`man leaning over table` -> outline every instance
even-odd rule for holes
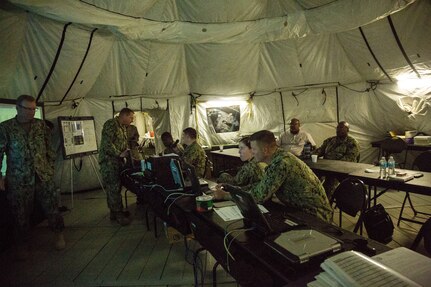
[[[259,204],[271,199],[275,195],[284,205],[298,209],[304,212],[315,216],[327,222],[331,222],[333,211],[320,181],[310,168],[302,161],[292,154],[277,147],[276,140],[273,133],[267,130],[263,130],[253,134],[250,138],[251,146],[254,157],[256,161],[268,163],[262,178],[259,182],[248,190]]]

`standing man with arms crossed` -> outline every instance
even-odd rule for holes
[[[102,136],[99,154],[99,161],[102,178],[106,190],[108,207],[110,210],[110,219],[115,220],[122,226],[130,224],[130,220],[123,211],[123,207],[121,193],[121,184],[120,173],[125,166],[125,159],[129,156],[130,150],[128,147],[127,127],[133,122],[134,116],[134,112],[128,108],[123,108],[118,116],[105,122],[102,132]]]
[[[36,101],[32,96],[22,95],[18,97],[16,105],[17,113],[16,117],[0,123],[0,169],[4,153],[7,157],[7,165],[6,176],[0,175],[0,192],[7,192],[6,197],[12,213],[17,250],[24,258],[29,238],[30,217],[34,209],[34,201],[39,202],[48,220],[49,225],[55,233],[55,247],[59,250],[64,249],[66,244],[63,236],[64,224],[63,218],[58,212],[58,198],[54,182],[54,173],[55,153],[51,146],[51,132],[44,121],[34,118],[36,107]]]

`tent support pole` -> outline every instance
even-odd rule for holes
[[[286,128],[285,124],[286,124],[285,120],[284,105],[282,94],[282,92],[279,92],[281,104],[281,108],[283,121],[283,131],[286,132]]]
[[[338,86],[335,87],[336,95],[336,103],[337,119],[337,123],[339,123],[339,99]]]

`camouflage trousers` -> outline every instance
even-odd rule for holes
[[[56,232],[61,232],[64,228],[64,220],[58,210],[58,195],[56,191],[55,185],[53,180],[45,181],[41,181],[37,175],[35,175],[36,178],[34,184],[28,184],[20,182],[16,182],[12,179],[6,178],[6,196],[8,204],[11,210],[15,236],[17,241],[27,241],[29,236],[31,217],[37,203],[39,204],[48,220],[48,223],[51,229]]]
[[[107,204],[109,209],[113,212],[118,212],[123,210],[123,207],[121,193],[121,189],[122,185],[121,184],[120,173],[123,166],[121,162],[114,160],[116,161],[107,161],[100,163],[100,170],[104,186],[107,196]]]

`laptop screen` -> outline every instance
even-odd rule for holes
[[[252,228],[256,235],[263,237],[273,232],[271,227],[254,200],[251,194],[243,191],[238,188],[234,188],[230,186],[226,186],[225,189],[226,191],[230,192],[232,199],[237,205],[240,211],[244,218],[243,220],[246,228]]]

